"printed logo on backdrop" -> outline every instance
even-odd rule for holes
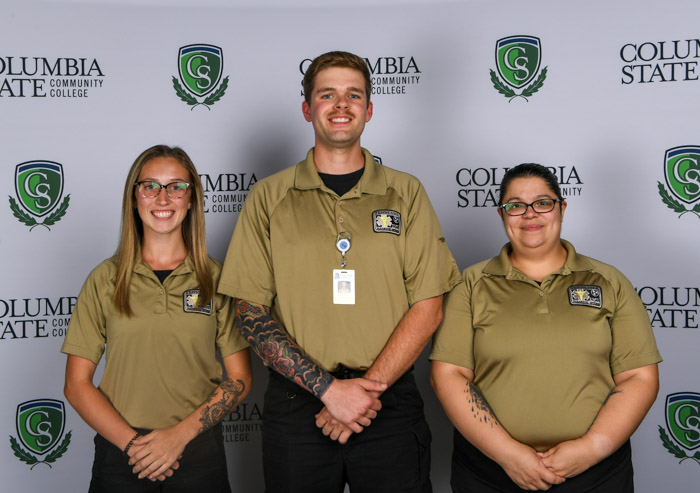
[[[682,392],[667,395],[665,405],[666,430],[662,426],[658,427],[660,438],[665,449],[681,463],[689,459],[700,465],[700,418],[700,394],[691,392]]]
[[[219,101],[224,95],[228,86],[229,80],[228,75],[222,80],[223,70],[223,52],[221,48],[213,45],[203,44],[191,44],[180,48],[178,56],[178,70],[180,82],[174,75],[172,78],[173,86],[178,97],[188,105],[192,106],[191,110],[201,105],[210,110],[210,106]]]
[[[222,430],[225,443],[250,442],[251,438],[262,431],[262,423],[260,407],[257,402],[243,402],[236,407],[227,417],[222,420]]]
[[[645,307],[649,315],[652,328],[669,328],[696,329],[700,328],[700,318],[697,311],[700,307],[700,288],[696,287],[664,286],[643,286],[635,289]]]
[[[52,468],[51,464],[63,456],[67,450],[71,440],[71,430],[63,437],[65,425],[65,410],[63,401],[49,399],[38,399],[18,404],[16,414],[16,429],[19,440],[10,435],[11,449],[17,458],[33,468],[39,464],[44,464]]]
[[[420,83],[422,71],[419,68],[415,57],[411,56],[399,56],[397,57],[389,57],[363,58],[368,66],[372,88],[372,95],[401,95],[406,94],[409,87],[416,86]],[[301,61],[299,68],[302,75],[304,74],[313,60],[308,58]],[[304,96],[303,89],[300,96]]]
[[[6,97],[15,98],[85,98],[94,93],[94,89],[101,89],[104,81],[104,75],[97,59],[61,57],[60,58],[0,56],[0,98]]]
[[[504,38],[497,40],[495,51],[497,74],[494,70],[490,69],[490,75],[494,88],[501,94],[509,98],[509,102],[518,97],[522,98],[526,101],[542,87],[546,78],[548,67],[544,67],[540,72],[541,57],[542,53],[540,39],[536,37],[519,35]]]
[[[658,182],[658,191],[664,204],[669,208],[681,216],[689,212],[700,218],[700,146],[680,146],[666,150],[664,168],[665,181],[668,189],[660,182]]]
[[[693,39],[666,41],[652,41],[637,43],[626,43],[620,50],[620,59],[625,63],[621,69],[622,75],[621,82],[624,86],[635,83],[647,83],[689,81],[697,81],[700,75],[697,71],[700,54],[700,39]]]
[[[477,168],[462,168],[457,171],[456,182],[460,187],[457,192],[458,197],[457,208],[477,207],[497,207],[499,200],[499,188],[503,177],[510,167],[494,168],[479,167]],[[581,195],[583,191],[583,181],[579,172],[575,166],[548,166],[547,168],[555,175],[560,186],[562,195],[564,199]]]
[[[37,160],[25,162],[16,166],[14,181],[17,200],[9,195],[10,208],[14,217],[27,226],[32,230],[38,226],[43,226],[49,230],[66,214],[70,200],[70,193],[62,200],[64,184],[63,166],[59,163],[50,161]]]
[[[50,298],[14,298],[4,299],[0,298],[0,344],[7,341],[49,338],[63,338],[66,333],[77,298],[75,295]]]
[[[199,174],[202,183],[204,194],[204,213],[237,213],[241,211],[244,203],[251,188],[258,180],[254,173],[236,173],[214,175],[206,174]]]

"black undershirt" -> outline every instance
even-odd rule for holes
[[[337,174],[318,173],[325,185],[326,186],[335,192],[341,197],[356,185],[359,181],[364,171],[364,166],[358,170],[347,174],[335,175]]]
[[[157,276],[161,283],[161,285],[170,274],[174,270],[154,270],[154,274]]]

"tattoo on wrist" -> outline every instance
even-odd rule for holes
[[[210,429],[218,423],[238,405],[241,396],[245,390],[245,383],[239,379],[235,381],[229,379],[222,381],[218,389],[212,393],[206,402],[207,405],[203,408],[200,419],[201,427],[198,431],[198,434]],[[219,389],[221,390],[221,398],[217,401],[212,403]]]
[[[332,376],[311,360],[290,338],[288,334],[279,323],[272,318],[269,308],[242,300],[237,300],[236,319],[236,324],[239,331],[266,365],[311,393],[320,399],[325,393],[334,380]]]
[[[467,403],[471,405],[471,410],[474,417],[486,424],[488,424],[492,427],[500,425],[494,413],[483,396],[475,386],[471,382],[467,382],[467,386],[465,391]]]

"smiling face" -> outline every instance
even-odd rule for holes
[[[303,101],[302,108],[305,119],[313,125],[315,133],[316,146],[324,147],[329,150],[348,149],[359,145],[361,135],[364,129],[365,123],[371,119],[373,109],[365,88],[365,80],[361,72],[353,69],[341,67],[332,67],[321,71],[316,76],[309,103]]]
[[[566,202],[557,203],[552,211],[545,213],[537,213],[529,206],[525,214],[517,216],[509,216],[502,209],[498,209],[504,224],[505,230],[515,253],[525,253],[529,250],[536,249],[546,252],[560,248],[560,233],[564,212],[567,206]],[[540,199],[557,199],[556,194],[549,187],[544,179],[537,177],[523,177],[513,179],[507,188],[502,200],[503,204],[510,202],[522,202],[529,204]]]
[[[187,192],[183,198],[175,199],[169,197],[165,189],[162,189],[157,197],[151,198],[144,197],[138,192],[138,187],[134,187],[137,209],[143,225],[144,241],[156,235],[178,235],[182,238],[181,232],[182,224],[191,206],[191,190]],[[149,180],[165,185],[177,181],[192,182],[188,172],[175,158],[156,157],[150,160],[143,166],[138,178],[138,182]]]

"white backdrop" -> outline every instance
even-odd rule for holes
[[[696,491],[700,482],[700,386],[698,379],[700,214],[699,172],[700,134],[694,113],[700,100],[700,33],[697,27],[700,5],[692,0],[494,2],[474,0],[447,2],[380,0],[331,5],[321,1],[267,2],[70,2],[0,2],[0,192],[8,198],[0,208],[0,382],[3,394],[0,425],[9,439],[0,449],[3,492],[86,491],[92,459],[92,433],[65,401],[62,392],[65,357],[59,351],[75,298],[90,269],[115,251],[123,183],[130,164],[143,149],[157,143],[183,146],[190,154],[207,184],[207,224],[210,253],[222,261],[240,208],[251,183],[301,160],[313,142],[312,128],[300,115],[303,61],[335,48],[355,52],[368,59],[376,81],[375,110],[362,142],[388,166],[410,172],[423,181],[440,218],[452,252],[461,268],[496,254],[506,239],[492,204],[505,169],[521,162],[540,162],[556,171],[569,202],[563,234],[583,253],[617,266],[631,279],[648,307],[663,358],[660,395],[633,440],[637,492]],[[266,371],[257,364],[253,394],[225,423],[230,476],[234,491],[262,491],[260,456],[260,411]],[[222,75],[211,93],[220,99],[194,107],[181,99],[174,88],[173,77],[187,99],[195,98],[178,72],[178,50],[187,45],[212,45],[221,49]],[[448,492],[451,429],[428,385],[428,366],[425,355],[416,366],[433,432],[433,482],[436,493]],[[496,65],[496,41],[515,36],[539,38],[540,65],[518,90],[506,84]],[[42,447],[17,420],[18,406],[36,400],[65,402],[66,410],[44,428],[52,443]],[[30,198],[18,166],[27,162],[54,178],[39,186],[29,181]],[[683,146],[685,159],[665,173],[666,151]],[[667,419],[667,396],[680,393],[684,411]],[[511,99],[497,91],[489,70],[499,85],[524,96]],[[45,164],[60,163],[62,179]]]

